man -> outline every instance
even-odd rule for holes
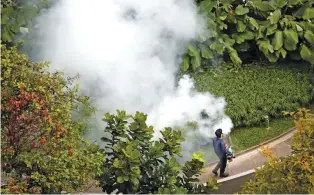
[[[218,163],[212,172],[217,176],[218,176],[218,169],[220,169],[220,177],[226,177],[230,174],[226,173],[225,174],[225,170],[227,163],[227,155],[226,157],[227,151],[227,147],[222,138],[221,139],[222,133],[222,129],[217,129],[215,132],[216,138],[213,139],[213,146],[216,154],[219,158],[220,159]]]

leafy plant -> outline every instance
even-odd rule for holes
[[[181,155],[181,143],[183,140],[180,131],[175,131],[168,127],[161,131],[161,137],[153,140],[153,127],[146,124],[147,115],[138,112],[134,115],[127,115],[125,111],[117,111],[117,115],[107,113],[104,120],[107,124],[105,132],[108,136],[101,139],[107,144],[105,153],[106,159],[103,165],[103,174],[99,179],[100,184],[104,192],[110,193],[116,189],[119,193],[156,193],[160,194],[169,193],[183,194],[188,193],[208,193],[217,188],[215,181],[209,178],[206,186],[202,184],[195,184],[198,180],[197,177],[204,165],[204,161],[201,154],[194,154],[191,161],[186,162],[182,167],[177,161],[176,157]]]
[[[252,64],[248,65],[237,71],[230,71],[228,65],[222,65],[221,70],[212,70],[197,74],[192,74],[196,84],[196,88],[200,91],[210,92],[217,96],[223,96],[227,102],[226,114],[230,116],[235,126],[248,126],[261,123],[261,122],[265,121],[265,116],[272,118],[282,117],[282,111],[287,110],[295,110],[301,105],[307,105],[314,97],[313,85],[310,80],[311,75],[308,75],[304,72],[297,69],[285,67],[281,65],[276,67],[270,66],[266,63],[260,63],[256,65]]]
[[[269,148],[263,148],[263,153],[269,160],[264,164],[263,168],[256,170],[255,178],[246,183],[243,187],[241,193],[250,194],[256,193],[259,194],[267,193],[278,194],[303,194],[308,193],[310,194],[314,192],[314,173],[313,175],[314,167],[314,122],[312,118],[313,115],[306,109],[299,109],[298,111],[290,114],[294,117],[298,132],[297,130],[293,138],[292,152],[289,156],[278,158],[273,154]]]
[[[183,59],[182,66],[182,71],[193,70],[195,71],[201,68],[206,68],[208,61],[218,55],[229,58],[236,67],[242,64],[243,59],[239,56],[250,55],[254,58],[262,59],[263,55],[269,62],[275,62],[279,59],[293,59],[298,60],[302,59],[314,65],[314,51],[313,47],[314,39],[314,25],[313,27],[314,14],[313,1],[309,0],[295,0],[291,1],[279,0],[261,1],[263,0],[249,0],[244,2],[233,0],[199,0],[195,2],[199,5],[200,13],[205,16],[208,30],[207,36],[201,37],[194,42],[187,46],[187,51]]]
[[[90,144],[83,139],[82,135],[85,125],[79,121],[73,120],[71,116],[71,112],[78,111],[77,107],[81,105],[93,112],[87,98],[77,95],[78,87],[72,87],[76,78],[70,78],[64,79],[62,73],[50,73],[47,71],[48,63],[34,63],[28,60],[26,56],[19,53],[15,47],[8,49],[3,45],[1,45],[1,86],[2,90],[1,107],[1,151],[2,171],[9,175],[10,181],[6,190],[9,193],[60,193],[61,191],[74,192],[78,192],[84,189],[88,183],[94,179],[96,175],[101,173],[101,165],[105,157],[96,146]]]
[[[17,42],[23,33],[27,34],[33,25],[36,18],[39,14],[41,9],[47,8],[50,6],[50,2],[48,0],[44,0],[32,1],[26,2],[22,0],[5,0],[1,2],[1,37],[2,43],[4,43],[12,45]]]

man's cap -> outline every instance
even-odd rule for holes
[[[220,136],[222,133],[222,129],[217,129],[215,132],[216,137],[217,136]]]

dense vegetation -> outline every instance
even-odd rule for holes
[[[103,174],[99,179],[104,192],[110,193],[116,189],[120,192],[125,194],[138,193],[142,193],[146,194],[153,193],[163,194],[210,193],[213,189],[217,188],[215,181],[209,178],[207,185],[191,183],[198,181],[197,177],[204,165],[204,161],[201,154],[193,154],[192,160],[187,162],[182,166],[177,162],[176,157],[181,156],[181,142],[184,141],[180,131],[175,131],[170,128],[166,128],[161,132],[162,137],[154,141],[151,141],[154,131],[153,127],[146,124],[147,115],[137,112],[134,116],[125,114],[127,112],[118,110],[116,115],[106,114],[104,119],[107,123],[105,130],[107,136],[101,139],[107,143],[105,154],[106,159],[103,165]]]
[[[1,166],[2,170],[10,180],[2,193],[59,193],[63,191],[76,193],[82,191],[91,181],[98,180],[104,191],[111,192],[115,190],[124,193],[208,193],[217,188],[216,181],[209,178],[207,185],[195,185],[196,178],[205,164],[201,153],[193,154],[192,160],[180,166],[175,157],[180,156],[182,137],[181,132],[166,127],[162,132],[162,138],[150,141],[154,128],[146,125],[146,114],[127,115],[125,111],[119,111],[115,114],[106,114],[104,120],[107,124],[105,130],[107,137],[102,138],[106,145],[105,150],[100,150],[98,146],[88,143],[82,136],[87,127],[84,119],[94,111],[87,98],[78,95],[78,86],[74,86],[76,78],[65,78],[63,73],[50,71],[47,63],[34,63],[18,52],[14,46],[18,40],[23,39],[34,26],[34,22],[41,10],[50,7],[50,0],[3,0],[1,4],[1,41],[6,45],[1,45]],[[276,62],[287,59],[296,61],[297,65],[307,63],[314,64],[314,9],[312,0],[272,0],[268,1],[256,0],[245,1],[239,0],[196,0],[202,14],[205,18],[210,31],[188,46],[182,65],[183,72],[191,70],[206,70],[206,72],[192,74],[200,91],[210,91],[216,95],[225,97],[228,103],[227,112],[237,127],[259,124],[272,118],[282,117],[282,111],[295,110],[301,106],[306,106],[313,100],[314,94],[313,82],[314,76],[308,71],[301,70],[301,66],[293,68],[278,66],[260,61],[265,59],[271,62]],[[257,171],[257,178],[244,186],[243,193],[313,193],[313,172],[314,168],[313,137],[313,121],[309,119],[310,115],[303,110],[295,114],[299,132],[294,138],[293,156],[277,159],[265,148],[265,153],[270,159],[263,169]],[[249,147],[280,133],[290,126],[289,120],[283,118],[279,126],[275,121],[269,128],[262,131],[253,127],[244,129],[236,128],[233,138],[238,150]],[[212,67],[217,57],[232,61],[232,66],[220,65],[215,71]],[[247,63],[253,59],[258,63],[240,66],[243,62]]]
[[[96,146],[87,142],[82,136],[87,126],[82,122],[84,118],[89,116],[94,110],[88,102],[88,98],[78,96],[78,86],[73,85],[76,78],[64,78],[63,73],[55,72],[50,74],[48,63],[35,63],[27,59],[25,55],[19,54],[15,46],[8,49],[5,45],[1,45],[1,60],[2,64],[1,73],[1,86],[3,96],[1,100],[1,151],[2,169],[9,181],[1,193],[43,193],[78,192],[83,191],[93,181],[98,179],[105,192],[111,192],[115,190],[126,193],[208,193],[217,188],[215,180],[209,179],[206,185],[198,185],[193,183],[198,181],[196,178],[204,166],[204,161],[201,154],[194,154],[191,161],[187,162],[182,166],[177,162],[176,157],[180,156],[182,139],[180,131],[173,131],[170,127],[162,131],[163,138],[155,141],[151,141],[154,132],[153,127],[146,125],[146,115],[142,113],[137,113],[133,116],[126,115],[125,111],[118,111],[117,115],[106,114],[104,119],[107,123],[105,131],[109,138],[101,138],[107,144],[105,152]],[[73,112],[75,112],[79,120],[75,120]],[[129,119],[134,120],[128,124]]]
[[[291,114],[294,116],[298,132],[293,136],[292,150],[292,154],[286,157],[276,158],[269,148],[264,148],[263,154],[269,158],[268,162],[265,163],[263,168],[256,171],[256,177],[252,180],[244,185],[243,188],[242,193],[247,194],[257,193],[258,194],[264,194],[268,193],[275,194],[314,194],[314,173],[313,175],[314,167],[314,120],[312,119],[313,115],[306,109],[300,109],[299,111]]]
[[[288,117],[287,117],[279,119],[271,120],[269,122],[265,121],[265,122],[255,126],[247,127],[241,127],[235,128],[231,131],[232,143],[233,147],[236,152],[239,152],[249,148],[252,147],[256,146],[270,139],[280,135],[281,134],[294,127],[293,121]]]
[[[83,107],[91,112],[93,110],[88,103],[88,99],[77,94],[78,87],[70,87],[76,78],[63,78],[63,74],[58,72],[50,73],[47,68],[48,63],[34,63],[28,60],[25,55],[19,54],[15,48],[8,49],[2,44],[1,49],[1,88],[2,92],[1,105],[1,153],[2,171],[8,174],[10,181],[7,189],[9,193],[59,193],[63,190],[70,192],[76,192],[83,189],[96,175],[101,173],[101,167],[104,157],[98,149],[84,140],[82,134],[86,126],[82,122],[75,120],[71,117],[71,112],[76,112],[81,113],[81,117],[84,117],[79,108]]]
[[[28,36],[29,32],[33,29],[35,22],[36,17],[39,15],[41,10],[47,8],[51,5],[51,1],[45,0],[34,0],[30,1],[16,0],[2,0],[1,3],[1,38],[2,42],[9,45],[13,45],[24,38]]]
[[[228,103],[226,112],[228,116],[230,116],[235,126],[246,126],[258,124],[268,118],[275,118],[282,117],[282,111],[298,109],[301,105],[306,105],[314,98],[314,90],[312,82],[313,75],[308,75],[300,70],[281,66],[271,66],[266,63],[259,63],[246,66],[237,71],[228,70],[228,66],[222,67],[218,70],[214,70],[196,74],[192,74],[195,80],[197,89],[200,91],[209,91],[215,95],[224,97]]]
[[[187,49],[187,53],[184,57],[182,67],[182,71],[193,70],[198,70],[207,66],[206,59],[214,59],[217,55],[222,56],[226,59],[229,58],[237,66],[250,59],[256,60],[265,58],[271,62],[275,62],[280,59],[304,60],[314,65],[314,49],[313,45],[314,41],[314,10],[313,6],[314,2],[311,0],[250,0],[222,0],[218,1],[214,0],[195,0],[200,8],[200,13],[207,19],[206,23],[209,31],[202,36],[194,43],[189,45]]]

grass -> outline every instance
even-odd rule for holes
[[[233,146],[233,147],[236,153],[241,151],[260,144],[285,132],[292,128],[294,125],[292,118],[280,118],[282,119],[278,119],[270,121],[269,126],[270,127],[268,130],[266,125],[257,126],[249,127],[236,128],[232,130],[231,135]]]

